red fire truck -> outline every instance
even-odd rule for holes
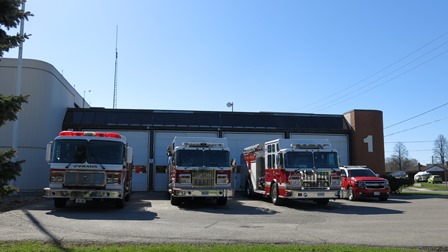
[[[325,139],[320,140],[314,139],[307,140],[297,139],[277,139],[260,144],[258,144],[245,148],[243,153],[246,163],[248,171],[245,187],[247,196],[258,194],[266,196],[270,196],[272,203],[276,205],[281,205],[285,199],[295,199],[312,200],[321,205],[327,205],[330,199],[334,199],[339,198],[341,186],[341,181],[338,155],[336,150],[332,149],[329,141]]]
[[[76,203],[84,203],[95,200],[102,201],[115,201],[117,208],[122,208],[125,201],[129,200],[131,191],[132,159],[132,148],[128,146],[126,138],[120,134],[108,132],[66,131],[62,131],[54,140],[47,145],[46,158],[50,165],[49,187],[44,188],[44,198],[54,199],[54,204],[56,208],[63,208],[68,200],[72,200]]]
[[[207,197],[216,199],[218,205],[226,205],[228,196],[233,196],[234,191],[231,185],[231,178],[232,168],[234,165],[234,161],[230,162],[230,152],[226,138],[188,137],[175,137],[172,143],[168,148],[168,159],[170,176],[168,186],[168,190],[172,205],[179,205],[184,199],[193,198],[203,198]]]

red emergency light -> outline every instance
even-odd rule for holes
[[[117,133],[111,132],[97,132],[79,131],[63,131],[59,133],[59,136],[92,136],[97,137],[116,138],[121,139],[121,135]]]

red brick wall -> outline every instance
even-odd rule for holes
[[[383,118],[382,111],[372,110],[354,110],[343,114],[351,127],[350,140],[350,165],[366,165],[377,173],[381,175],[385,174],[384,138],[383,127]]]

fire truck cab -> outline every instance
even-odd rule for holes
[[[339,197],[341,185],[339,162],[337,151],[331,148],[330,142],[326,139],[278,139],[246,147],[243,152],[248,171],[245,187],[246,195],[250,197],[255,194],[270,196],[272,203],[276,205],[281,205],[285,199],[293,199],[312,200],[321,205],[327,205],[330,199],[335,199]]]
[[[47,145],[46,156],[46,160],[50,164],[49,187],[44,188],[44,198],[54,199],[54,204],[56,208],[63,208],[68,200],[72,200],[76,203],[84,203],[95,200],[102,202],[105,201],[113,201],[118,208],[122,208],[125,202],[130,199],[132,182],[131,178],[132,174],[132,148],[128,145],[125,137],[117,133],[109,132],[67,131],[62,131],[54,140]]]
[[[218,205],[226,205],[228,196],[233,196],[234,191],[231,185],[231,175],[234,161],[230,162],[230,152],[226,138],[188,137],[175,137],[172,143],[168,148],[168,162],[170,175],[168,185],[168,190],[172,205],[179,205],[184,199],[193,198],[203,198],[207,197],[216,199]]]

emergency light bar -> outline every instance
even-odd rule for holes
[[[291,147],[294,149],[323,149],[324,147],[328,147],[332,145],[328,144],[291,144]]]
[[[182,145],[188,147],[222,147],[223,149],[224,145],[223,143],[213,143],[197,142],[183,142]]]
[[[63,131],[59,133],[59,136],[88,136],[99,137],[112,138],[116,138],[120,139],[122,138],[120,134],[111,132],[99,132],[81,131]]]

